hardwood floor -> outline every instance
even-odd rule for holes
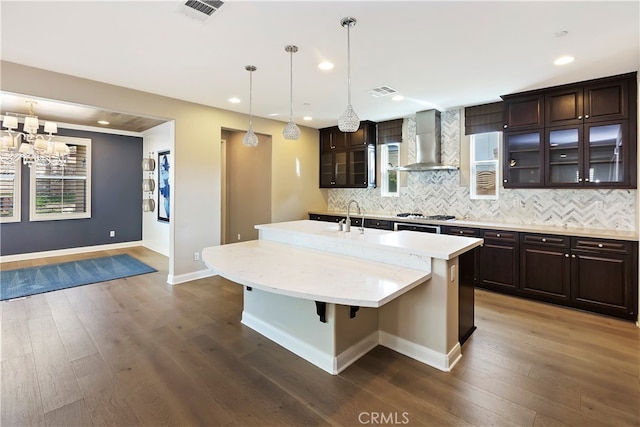
[[[136,425],[223,426],[355,426],[363,424],[545,426],[640,426],[640,330],[633,323],[476,290],[476,331],[463,347],[463,358],[450,373],[444,373],[379,346],[337,376],[331,376],[241,324],[242,287],[216,276],[176,286],[166,285],[167,258],[143,248],[85,254],[89,257],[126,252],[159,270],[155,273],[84,286],[1,303],[1,426],[132,426]],[[71,260],[79,256],[0,264],[3,269]]]

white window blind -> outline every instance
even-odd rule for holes
[[[16,222],[20,222],[20,188],[21,162],[17,161],[9,164],[4,164],[0,163],[0,223]]]
[[[35,221],[68,219],[91,218],[90,202],[91,198],[90,189],[90,172],[91,168],[90,139],[60,137],[56,139],[66,142],[70,150],[69,158],[64,165],[33,166],[31,170],[31,199],[30,220]]]

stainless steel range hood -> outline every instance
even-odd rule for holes
[[[431,110],[421,111],[416,113],[416,163],[398,167],[396,170],[410,172],[419,171],[456,170],[459,168],[454,165],[443,165],[441,162],[441,126],[440,111],[433,109]]]

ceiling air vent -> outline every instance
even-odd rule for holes
[[[205,21],[225,3],[223,1],[207,0],[188,0],[185,2],[180,4],[177,10],[183,14],[192,18]]]
[[[378,87],[371,90],[370,90],[369,94],[374,97],[381,97],[396,93],[398,92],[394,89],[388,86],[383,85],[383,86]]]

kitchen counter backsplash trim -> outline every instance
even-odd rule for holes
[[[470,200],[469,188],[459,186],[460,171],[436,171],[428,173],[407,173],[407,187],[401,187],[399,197],[382,197],[380,189],[329,189],[327,210],[332,211],[343,211],[348,201],[355,198],[367,212],[381,212],[392,215],[402,212],[419,212],[425,214],[448,214],[474,222],[509,224],[516,226],[557,227],[561,229],[602,229],[637,235],[636,219],[637,201],[637,190],[625,189],[509,189],[499,188],[499,200]],[[450,110],[442,113],[442,161],[458,164],[461,137],[460,124],[460,110]],[[415,118],[405,118],[404,142],[408,149],[408,162],[415,161]]]
[[[432,224],[496,230],[512,231],[534,233],[553,234],[565,236],[582,237],[586,237],[630,241],[638,241],[639,235],[638,231],[582,227],[569,227],[549,225],[520,224],[460,219],[443,221],[422,219],[412,219],[402,218],[392,215],[381,213],[370,213],[363,216],[369,219],[390,220],[403,223]],[[308,211],[309,214],[327,215],[336,216],[346,216],[346,211],[342,210],[340,211]]]

